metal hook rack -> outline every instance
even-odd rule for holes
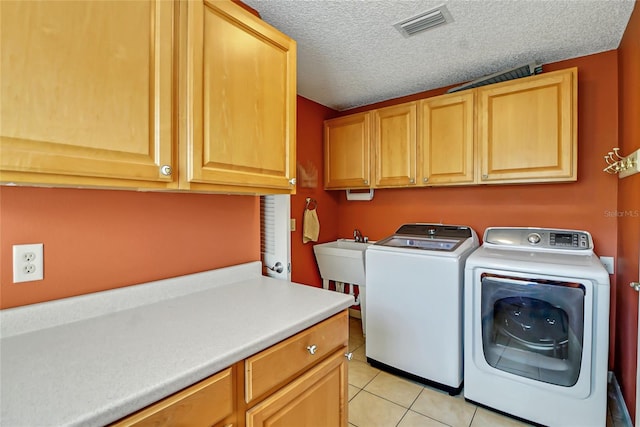
[[[620,148],[614,148],[604,156],[605,161],[608,165],[602,170],[610,174],[619,174],[619,178],[623,178],[634,174],[640,172],[640,165],[639,161],[640,153],[640,149],[627,156],[623,156],[619,154]]]

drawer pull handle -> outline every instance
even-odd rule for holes
[[[353,353],[351,352],[347,353],[345,353],[345,358],[349,361],[351,361],[353,357]]]
[[[311,346],[307,346],[307,349],[310,354],[313,355],[315,354],[317,350],[317,346],[315,345],[309,345]]]

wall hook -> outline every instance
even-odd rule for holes
[[[619,174],[619,178],[623,178],[634,174],[640,172],[640,166],[638,162],[640,150],[636,150],[636,151],[627,156],[622,156],[619,152],[621,148],[615,147],[603,157],[608,165],[602,170],[610,174]]]
[[[315,210],[317,207],[317,202],[315,199],[308,197],[306,199],[306,204],[305,209],[310,210]]]
[[[615,147],[617,148],[613,148],[613,152],[608,153],[611,155],[611,154],[615,155],[616,159],[613,159],[613,157],[611,157],[612,159],[617,161],[624,160],[624,157],[620,156],[618,153],[620,149],[620,148]]]

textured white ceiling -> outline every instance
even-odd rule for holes
[[[342,110],[449,85],[462,83],[496,72],[535,61],[544,64],[614,49],[618,47],[634,6],[634,0],[243,0],[258,11],[264,20],[296,40],[298,44],[298,94],[336,110]],[[392,25],[443,4],[447,6],[454,22],[405,39]]]

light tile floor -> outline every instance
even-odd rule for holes
[[[448,393],[384,372],[372,367],[366,362],[365,345],[360,318],[350,318],[350,330],[349,349],[353,354],[353,358],[349,363],[349,427],[516,427],[530,425],[467,402],[461,394],[452,398]],[[610,409],[606,427],[621,427],[626,426]]]

